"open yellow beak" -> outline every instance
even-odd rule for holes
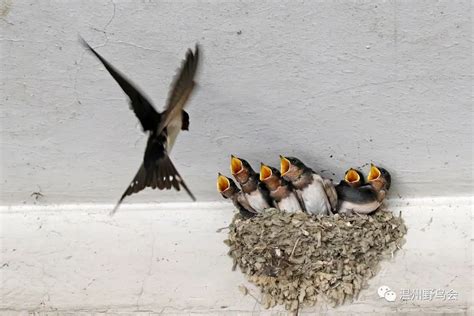
[[[262,181],[268,178],[272,175],[272,170],[267,166],[262,163],[261,165],[260,172],[260,181]]]
[[[373,164],[371,164],[371,166],[370,171],[367,177],[368,182],[369,181],[372,181],[378,179],[380,177],[381,173],[379,169]]]
[[[224,175],[219,174],[217,180],[217,189],[220,193],[225,191],[226,190],[230,187],[230,183],[226,176],[222,176]]]
[[[284,157],[285,156],[280,155],[280,168],[281,176],[283,176],[289,171],[291,164],[289,160]]]
[[[359,181],[360,181],[360,177],[356,170],[355,170],[351,168],[346,172],[344,180],[348,183],[355,183]]]
[[[231,156],[231,163],[230,165],[231,173],[234,174],[234,175],[239,173],[243,168],[242,161],[236,157],[232,155]]]

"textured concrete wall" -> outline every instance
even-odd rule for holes
[[[332,170],[324,174],[339,179],[348,166],[360,166],[371,161],[385,165],[394,175],[393,196],[468,195],[472,193],[472,115],[471,92],[472,79],[470,1],[354,1],[291,3],[287,2],[159,1],[24,1],[0,0],[1,68],[1,204],[33,202],[32,192],[41,191],[44,203],[114,202],[126,187],[140,164],[146,140],[120,89],[100,64],[79,45],[76,34],[81,34],[111,62],[131,78],[162,108],[170,81],[187,48],[199,41],[204,50],[200,86],[189,107],[191,119],[190,132],[180,134],[172,156],[181,173],[200,200],[218,200],[214,183],[217,170],[228,171],[229,153],[248,158],[255,165],[261,161],[276,165],[279,153],[299,156],[316,170]],[[151,192],[130,197],[131,202],[189,200],[185,193]]]

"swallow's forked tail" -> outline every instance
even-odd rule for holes
[[[177,170],[168,155],[165,155],[147,168],[142,164],[134,178],[113,209],[110,213],[111,216],[115,214],[125,197],[138,192],[148,187],[155,189],[157,188],[161,190],[175,188],[178,192],[182,186],[194,202],[197,200],[185,183]]]

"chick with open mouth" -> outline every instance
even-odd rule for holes
[[[282,177],[291,183],[303,204],[305,210],[309,213],[319,215],[326,215],[331,214],[337,208],[337,194],[334,185],[330,179],[326,179],[320,176],[298,159],[294,157],[285,157],[280,155],[280,169]]]
[[[266,186],[269,191],[270,196],[273,200],[277,208],[283,211],[290,212],[295,212],[304,210],[297,195],[293,190],[291,184],[281,177],[280,172],[275,168],[266,165],[261,162],[260,175],[260,179]]]
[[[357,188],[365,184],[365,177],[362,172],[356,169],[352,168],[349,168],[345,173],[344,178],[339,184],[339,185],[335,187],[347,185],[353,188]]]
[[[220,194],[226,199],[230,199],[239,212],[243,218],[249,218],[254,217],[257,213],[250,205],[245,197],[243,193],[237,186],[233,180],[225,176],[218,172],[217,183],[217,189]]]
[[[367,177],[367,183],[364,182],[362,173],[354,169],[349,169],[345,174],[344,180],[340,182],[336,188],[339,200],[338,205],[338,212],[343,213],[347,213],[370,214],[379,208],[387,194],[391,184],[391,176],[387,170],[371,164],[371,168]]]
[[[233,176],[241,186],[242,191],[250,206],[257,212],[261,212],[273,205],[273,204],[266,186],[261,183],[259,179],[259,174],[255,172],[247,161],[231,154],[231,160],[230,169]]]

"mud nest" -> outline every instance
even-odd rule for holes
[[[355,215],[347,216],[339,215],[318,217],[302,213],[285,213],[272,208],[255,217],[245,220],[238,213],[231,223],[228,238],[224,241],[230,248],[229,255],[234,259],[234,269],[238,266],[251,282],[260,288],[262,295],[260,302],[266,309],[281,303],[288,310],[294,311],[303,306],[312,306],[318,302],[325,302],[333,306],[354,300],[366,285],[368,280],[377,273],[379,264],[382,259],[391,257],[403,245],[406,228],[401,217],[386,211],[378,211],[370,215]],[[245,286],[239,286],[244,295],[249,292]]]

